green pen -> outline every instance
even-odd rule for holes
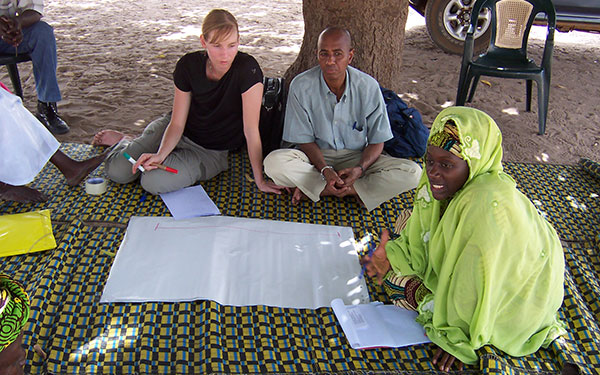
[[[133,158],[126,152],[123,152],[123,156],[132,164],[135,165],[137,161]],[[140,165],[139,164],[138,168],[141,172],[145,172],[145,169]]]

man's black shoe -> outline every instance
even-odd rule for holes
[[[37,110],[38,108],[38,113],[36,116],[41,123],[53,134],[59,135],[67,133],[70,129],[68,125],[59,116],[57,112],[57,104],[54,102],[47,103],[38,101]]]

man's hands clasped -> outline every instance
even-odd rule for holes
[[[0,16],[0,38],[5,42],[16,47],[23,41],[23,36],[20,23],[16,18],[11,18],[4,16]]]
[[[338,197],[343,197],[349,194],[356,194],[353,186],[354,182],[360,178],[362,174],[362,169],[357,166],[356,167],[346,168],[336,172],[333,168],[327,168],[323,170],[323,177],[325,178],[326,184],[323,195],[332,195]]]

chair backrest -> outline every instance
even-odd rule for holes
[[[479,14],[482,8],[486,7],[491,9],[491,37],[488,51],[496,49],[515,50],[515,53],[522,56],[526,56],[527,44],[530,30],[537,15],[541,13],[545,15],[548,22],[548,35],[552,35],[552,42],[556,21],[556,16],[554,6],[550,0],[476,0],[471,14]],[[477,22],[477,18],[472,18],[469,33],[476,28]]]
[[[527,23],[531,14],[533,9],[533,5],[527,1],[519,0],[502,0],[497,2],[495,11],[496,15],[495,45],[502,48],[507,48],[520,49],[523,45],[524,41],[523,39],[527,30]]]

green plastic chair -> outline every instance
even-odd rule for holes
[[[473,54],[474,44],[473,34],[477,24],[477,19],[472,19],[466,38],[459,80],[456,104],[464,106],[469,92],[468,102],[472,101],[480,76],[491,76],[507,78],[526,79],[526,111],[531,111],[531,103],[532,81],[536,81],[538,92],[538,105],[539,135],[545,134],[551,75],[551,63],[553,52],[556,18],[554,6],[550,0],[477,0],[474,5],[471,14],[479,14],[483,7],[491,8],[491,37],[489,46],[486,52],[474,58]],[[547,32],[543,55],[540,66],[527,57],[527,44],[530,30],[535,17],[540,13],[544,13],[547,20]]]
[[[0,54],[0,65],[6,65],[8,71],[9,77],[14,88],[15,94],[23,99],[23,93],[22,86],[20,80],[17,64],[22,62],[31,61],[30,53],[23,53],[18,55],[10,54]]]

